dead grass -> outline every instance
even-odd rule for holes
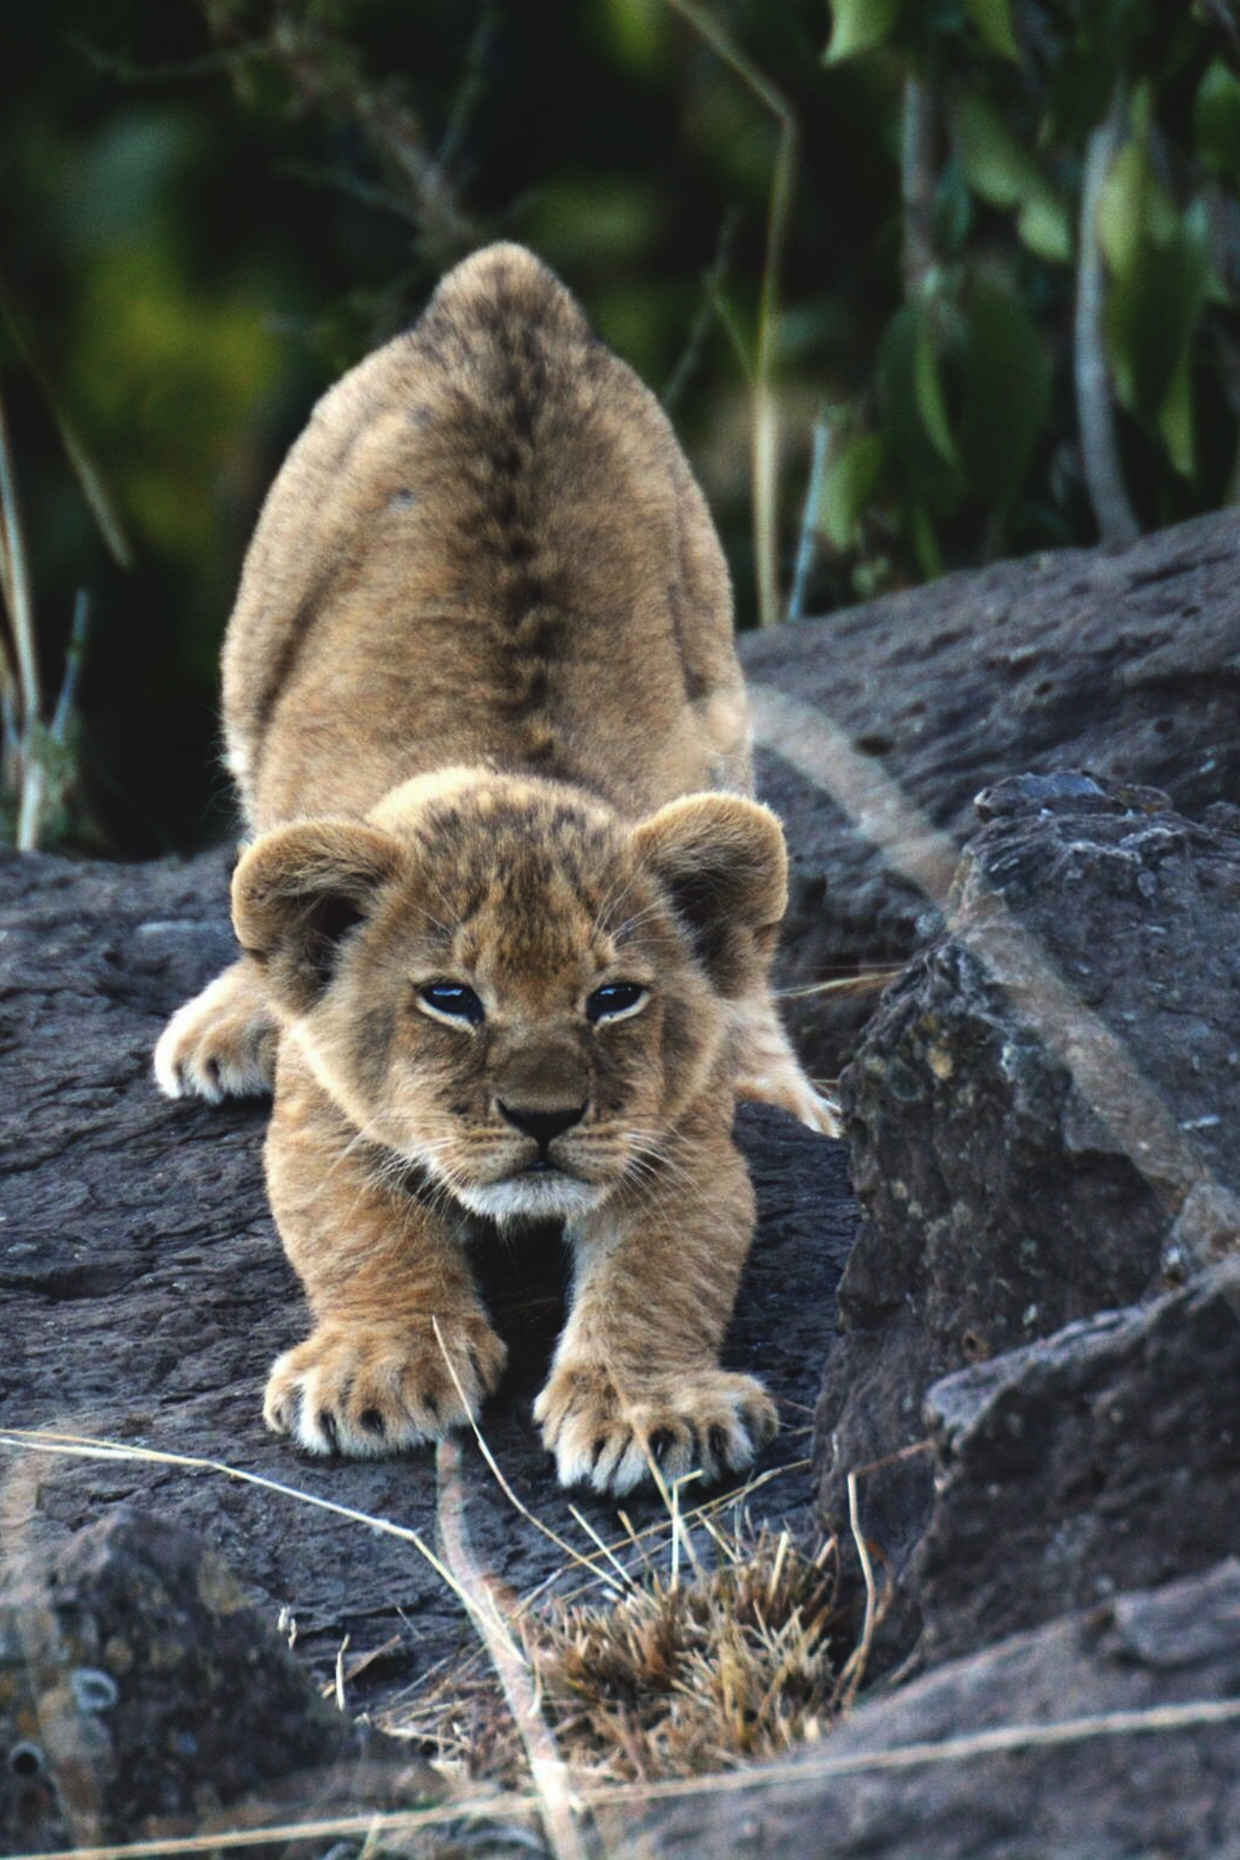
[[[491,1601],[502,1608],[532,1683],[538,1710],[563,1764],[577,1787],[695,1777],[776,1756],[819,1739],[840,1707],[843,1621],[838,1603],[839,1558],[833,1538],[811,1557],[784,1532],[740,1522],[731,1532],[698,1520],[699,1544],[686,1579],[663,1568],[649,1558],[620,1594],[599,1584],[593,1596],[523,1605],[491,1585]],[[493,1665],[480,1649],[455,1667],[435,1674],[416,1696],[381,1716],[382,1729],[418,1744],[423,1754],[453,1778],[519,1791],[530,1785],[526,1746]]]
[[[541,1589],[520,1599],[477,1563],[469,1546],[458,1444],[445,1440],[437,1451],[439,1551],[408,1529],[226,1465],[62,1432],[4,1429],[0,1444],[22,1452],[168,1463],[262,1487],[413,1544],[457,1595],[479,1634],[474,1652],[426,1676],[413,1695],[375,1716],[376,1725],[427,1760],[449,1781],[449,1798],[436,1806],[348,1814],[280,1832],[297,1841],[332,1832],[350,1841],[364,1834],[363,1853],[447,1856],[488,1841],[517,1842],[561,1860],[580,1860],[596,1803],[623,1799],[624,1791],[719,1786],[753,1761],[779,1759],[819,1740],[849,1707],[863,1670],[875,1608],[872,1582],[861,1644],[855,1645],[855,1613],[840,1608],[838,1544],[831,1537],[812,1554],[787,1530],[752,1522],[748,1506],[773,1478],[804,1467],[770,1469],[741,1490],[686,1511],[680,1486],[664,1491],[666,1516],[640,1531],[610,1545],[579,1517],[591,1547],[563,1558],[557,1581],[574,1585],[570,1594]],[[159,1851],[225,1851],[261,1839],[251,1827],[175,1841]],[[368,1659],[350,1664],[342,1647],[333,1688],[340,1706]],[[146,1859],[151,1845],[99,1849],[94,1860]],[[514,1507],[527,1510],[501,1480]]]

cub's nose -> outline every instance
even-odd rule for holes
[[[505,1120],[522,1133],[533,1138],[544,1152],[554,1138],[581,1121],[586,1109],[585,1104],[548,1110],[509,1105],[499,1100],[498,1108]]]

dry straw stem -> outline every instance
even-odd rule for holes
[[[611,1580],[606,1571],[600,1571],[593,1556],[585,1556],[531,1512],[514,1491],[499,1467],[480,1429],[475,1415],[462,1387],[454,1364],[445,1346],[438,1319],[432,1314],[432,1327],[449,1373],[467,1416],[479,1450],[505,1498],[526,1521],[557,1548],[571,1562],[580,1564],[591,1574],[610,1584]],[[606,1560],[611,1555],[600,1541],[599,1548]]]
[[[998,1726],[944,1740],[834,1757],[825,1747],[751,1768],[713,1768],[703,1775],[702,1763],[718,1743],[721,1716],[744,1723],[749,1698],[750,1751],[761,1754],[752,1726],[788,1740],[789,1685],[817,1659],[829,1626],[832,1545],[811,1563],[797,1557],[785,1533],[766,1536],[764,1555],[737,1544],[709,1579],[716,1592],[703,1595],[701,1582],[674,1589],[654,1583],[625,1596],[610,1612],[570,1608],[547,1631],[552,1651],[525,1655],[542,1686],[543,1710],[552,1684],[561,1684],[591,1736],[607,1724],[608,1701],[597,1698],[600,1658],[665,1661],[668,1623],[723,1621],[729,1634],[744,1629],[776,1656],[765,1690],[757,1694],[748,1647],[739,1663],[710,1672],[714,1691],[705,1734],[696,1734],[685,1709],[691,1686],[670,1683],[663,1742],[694,1758],[688,1774],[653,1776],[640,1774],[651,1742],[621,1718],[622,1736],[606,1761],[582,1759],[572,1774],[572,1799],[582,1811],[630,1814],[656,1802],[724,1791],[818,1790],[832,1778],[967,1761],[981,1755],[1077,1744],[1100,1737],[1163,1735],[1240,1721],[1240,1700],[1205,1700],[1042,1723]],[[513,1793],[491,1789],[444,1804],[401,1811],[369,1812],[131,1843],[75,1848],[40,1860],[155,1860],[156,1856],[240,1851],[276,1841],[287,1844],[335,1839],[364,1839],[368,1850],[391,1847],[423,1831],[483,1821],[524,1824],[547,1809],[545,1794],[525,1788]],[[0,1443],[14,1448],[122,1459],[141,1459],[215,1472],[286,1495],[412,1542],[468,1605],[477,1601],[477,1575],[466,1558],[454,1573],[406,1528],[224,1464],[58,1432],[0,1429]],[[576,1691],[583,1677],[594,1677],[593,1701],[583,1705]],[[805,1602],[806,1582],[818,1584],[819,1615]],[[630,1780],[617,1780],[618,1751],[629,1760]],[[692,1673],[703,1669],[697,1645],[685,1664]],[[779,1620],[780,1595],[801,1598]],[[715,1760],[736,1763],[732,1749]]]
[[[857,1471],[851,1470],[847,1478],[847,1489],[850,1529],[863,1573],[865,1589],[865,1606],[861,1638],[841,1673],[834,1700],[841,1712],[847,1712],[851,1707],[867,1666],[878,1616],[877,1595],[870,1555],[859,1521]]]
[[[491,1766],[514,1786],[524,1780],[518,1765],[522,1754],[543,1805],[543,1821],[557,1857],[579,1853],[571,1774],[638,1777],[692,1772],[752,1755],[779,1752],[817,1732],[818,1716],[832,1689],[826,1630],[835,1623],[837,1560],[832,1543],[813,1564],[793,1550],[787,1532],[730,1541],[713,1523],[706,1527],[720,1555],[718,1569],[708,1574],[681,1509],[681,1479],[669,1488],[655,1459],[648,1464],[670,1521],[670,1579],[665,1583],[650,1566],[641,1586],[629,1579],[619,1598],[605,1568],[591,1573],[609,1582],[611,1599],[580,1605],[556,1604],[544,1618],[522,1608],[476,1562],[468,1545],[458,1446],[447,1440],[438,1446],[439,1523],[445,1558],[487,1650],[520,1742],[505,1736],[493,1685],[474,1679],[470,1745],[484,1727]],[[424,1730],[444,1757],[454,1747],[470,1763],[478,1758],[454,1729],[462,1720],[462,1684],[453,1675],[436,1689],[446,1724],[420,1711]],[[471,1423],[489,1465],[509,1498],[514,1499],[471,1416]],[[681,1554],[695,1574],[687,1588],[680,1583]],[[594,1531],[589,1532],[615,1569],[625,1572]],[[443,1356],[464,1403],[454,1366],[446,1349]],[[410,1732],[410,1718],[390,1728]],[[566,1767],[556,1737],[574,1766]]]
[[[412,1545],[455,1592],[457,1587],[449,1570],[415,1530],[258,1474],[210,1459],[158,1450],[52,1429],[0,1428],[0,1446],[24,1452],[35,1451],[70,1457],[162,1464],[193,1471],[213,1473],[287,1497],[305,1505],[324,1510]]]
[[[575,1801],[570,1772],[559,1755],[554,1738],[540,1712],[538,1696],[529,1669],[514,1637],[510,1610],[506,1611],[500,1586],[478,1566],[468,1540],[460,1473],[460,1450],[455,1440],[445,1437],[437,1446],[438,1520],[445,1556],[473,1623],[488,1652],[524,1749],[530,1777],[539,1801],[542,1824],[556,1860],[585,1860],[586,1851],[575,1817],[580,1805]]]
[[[1050,1722],[1002,1725],[934,1742],[920,1742],[832,1758],[828,1748],[751,1768],[670,1781],[588,1786],[579,1791],[583,1806],[597,1812],[613,1809],[630,1815],[658,1802],[724,1793],[820,1792],[824,1783],[839,1777],[896,1772],[927,1766],[962,1764],[981,1756],[1077,1745],[1099,1738],[1174,1734],[1240,1722],[1240,1699],[1210,1699],[1117,1711]],[[344,1816],[140,1842],[5,1856],[7,1860],[159,1860],[163,1857],[239,1850],[269,1843],[354,1838],[395,1841],[428,1828],[468,1820],[493,1820],[502,1813],[526,1815],[539,1804],[529,1792],[515,1796],[494,1793],[425,1809]]]
[[[779,143],[773,169],[752,381],[753,408],[752,461],[755,553],[759,622],[764,628],[776,625],[780,618],[778,575],[778,413],[772,378],[778,338],[778,291],[797,161],[798,123],[791,105],[775,85],[751,61],[709,11],[694,0],[669,0],[670,5],[679,12],[774,116],[779,125]]]
[[[411,1544],[452,1590],[474,1622],[497,1668],[515,1723],[525,1724],[531,1700],[551,1698],[559,1723],[572,1712],[575,1762],[597,1776],[681,1773],[748,1755],[785,1749],[800,1735],[813,1735],[828,1689],[825,1663],[810,1695],[806,1673],[818,1669],[836,1571],[809,1561],[766,1532],[753,1540],[740,1524],[730,1540],[711,1516],[736,1506],[788,1468],[772,1469],[744,1488],[685,1515],[669,1492],[669,1522],[641,1534],[668,1538],[702,1570],[689,1538],[695,1525],[704,1527],[721,1553],[720,1568],[688,1585],[663,1583],[648,1559],[644,1585],[626,1576],[629,1592],[616,1601],[616,1552],[604,1545],[591,1558],[564,1548],[593,1585],[605,1578],[612,1596],[607,1605],[564,1598],[543,1620],[533,1618],[532,1598],[513,1606],[473,1562],[464,1534],[455,1445],[444,1447],[446,1504],[439,1511],[446,1556],[437,1555],[411,1528],[218,1461],[55,1430],[0,1429],[0,1444],[19,1451],[160,1464],[221,1475],[329,1512]],[[492,1681],[475,1682],[462,1670],[441,1681],[432,1700],[386,1722],[387,1729],[438,1744],[442,1755],[452,1755],[458,1742],[450,1726],[469,1707],[484,1723],[483,1746],[495,1749],[497,1766],[524,1782],[526,1772]],[[592,1715],[586,1694],[595,1649],[611,1648],[609,1671],[622,1694],[621,1705],[602,1695]],[[540,1747],[537,1775],[544,1786],[558,1759]],[[633,1739],[653,1729],[664,1755],[646,1752]],[[679,1649],[683,1662],[676,1672],[667,1668],[666,1649]],[[523,1659],[535,1677],[531,1688],[512,1664]],[[733,1734],[720,1737],[720,1709]],[[555,1851],[572,1856],[571,1838]],[[630,1530],[630,1539],[643,1555],[641,1538]]]
[[[905,964],[889,963],[870,967],[855,973],[828,978],[814,983],[776,990],[779,999],[800,999],[829,995],[864,997],[881,991],[897,976],[904,972]]]

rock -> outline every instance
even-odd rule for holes
[[[2,1531],[6,1549],[50,1562],[73,1533],[125,1503],[159,1513],[226,1558],[247,1597],[270,1624],[284,1607],[296,1623],[296,1654],[326,1683],[346,1634],[345,1671],[380,1653],[346,1689],[351,1706],[382,1704],[437,1662],[475,1644],[458,1601],[411,1541],[324,1508],[337,1504],[435,1540],[436,1478],[430,1451],[365,1463],[305,1459],[263,1429],[259,1402],[269,1360],[305,1329],[302,1298],[273,1233],[260,1173],[265,1106],[166,1102],[151,1080],[151,1047],[166,1015],[232,955],[226,912],[228,856],[134,866],[75,864],[45,856],[0,856],[0,1282],[6,1347],[0,1355],[0,1421],[7,1428],[48,1426],[183,1456],[196,1464],[86,1459],[5,1450]],[[761,1223],[726,1356],[732,1365],[763,1372],[783,1408],[784,1428],[761,1465],[775,1469],[804,1456],[806,1424],[833,1315],[834,1290],[856,1223],[841,1150],[765,1107],[744,1107],[738,1125],[757,1182]],[[537,1516],[587,1553],[596,1551],[568,1508],[573,1501],[608,1543],[629,1544],[613,1503],[559,1489],[529,1413],[560,1321],[563,1260],[558,1238],[544,1234],[483,1261],[492,1305],[512,1348],[512,1368],[482,1416],[487,1439],[514,1491]],[[471,1442],[463,1458],[467,1520],[477,1561],[522,1596],[564,1565],[566,1556],[511,1506]],[[753,1500],[757,1518],[806,1515],[804,1471],[775,1477]],[[624,1506],[637,1529],[667,1523],[661,1500],[635,1495]],[[260,1483],[228,1477],[223,1464]]]
[[[934,928],[957,847],[973,829],[973,795],[1007,775],[1071,768],[1166,790],[1180,814],[1198,820],[1212,804],[1240,804],[1240,735],[1235,726],[1240,660],[1240,528],[1234,510],[1224,510],[1148,536],[1125,551],[1065,549],[958,574],[818,620],[742,637],[741,655],[756,703],[761,790],[786,821],[793,858],[791,901],[778,978],[787,989],[804,989],[875,963],[902,962]],[[813,1071],[834,1075],[874,1003],[812,993],[788,999],[789,1019]]]
[[[843,1080],[846,1126],[863,1223],[839,1290],[840,1334],[829,1355],[816,1425],[823,1519],[846,1528],[846,1474],[910,1447],[922,1437],[922,1400],[931,1382],[1105,1309],[1132,1304],[1225,1253],[1240,1230],[1236,1199],[1240,1164],[1232,1139],[1240,1078],[1240,1005],[1234,925],[1240,890],[1240,838],[1177,815],[1163,797],[1082,776],[1009,780],[987,791],[978,806],[987,822],[965,850],[949,903],[950,929],[918,955],[884,1000]],[[899,1569],[924,1527],[931,1497],[930,1462],[921,1455],[864,1478],[864,1528]]]
[[[0,1829],[10,1853],[201,1831],[214,1814],[293,1799],[304,1816],[343,1779],[358,1795],[366,1792],[359,1738],[350,1720],[325,1704],[274,1632],[247,1603],[225,1565],[197,1539],[173,1524],[121,1508],[73,1538],[48,1565],[33,1565],[0,1596]]]
[[[947,1665],[888,1696],[863,1705],[832,1736],[783,1765],[756,1768],[724,1790],[716,1780],[693,1795],[654,1806],[639,1823],[615,1828],[613,1860],[655,1860],[674,1855],[796,1856],[802,1860],[1042,1860],[1134,1860],[1134,1856],[1174,1855],[1176,1860],[1239,1860],[1240,1839],[1240,1565],[1233,1557],[1202,1574],[1151,1592],[1133,1592]]]
[[[918,1651],[924,1664],[952,1657],[1124,1590],[1149,1587],[1209,1566],[1224,1552],[1240,1552],[1240,1262],[1233,1260],[1146,1308],[1101,1315],[936,1383],[927,1400],[939,1465],[933,1516],[916,1553],[913,1578],[925,1625]]]

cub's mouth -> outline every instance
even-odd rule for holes
[[[569,1219],[584,1214],[605,1199],[610,1186],[591,1183],[567,1171],[549,1159],[539,1156],[499,1180],[483,1184],[460,1184],[454,1189],[458,1199],[472,1212],[503,1225],[513,1221]]]
[[[540,1184],[549,1190],[554,1184],[586,1185],[582,1176],[559,1161],[541,1153],[527,1160],[516,1164],[489,1186],[501,1187],[513,1184]]]

